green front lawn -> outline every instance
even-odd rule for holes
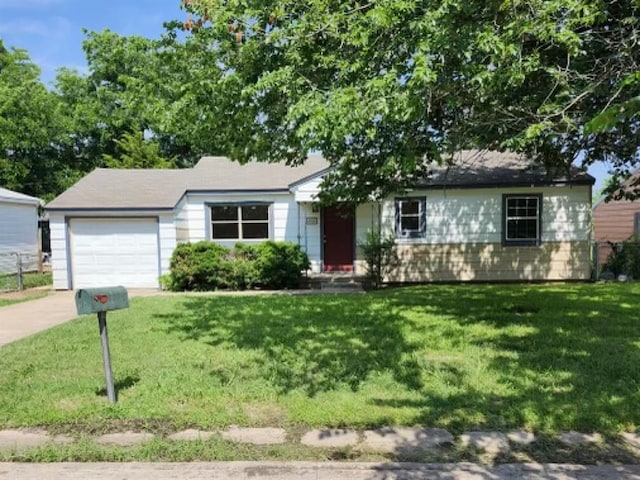
[[[137,427],[170,430],[191,426],[210,428],[235,424],[251,426],[338,426],[423,425],[448,428],[454,433],[469,429],[528,429],[549,434],[562,430],[613,432],[634,430],[640,426],[640,284],[578,284],[574,285],[485,285],[429,286],[386,290],[359,296],[171,296],[133,299],[129,310],[109,313],[108,324],[119,402],[115,407],[107,404],[96,318],[85,317],[0,349],[0,427],[44,425],[89,430]]]

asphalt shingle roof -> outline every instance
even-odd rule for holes
[[[47,209],[170,209],[174,207],[184,193],[187,185],[187,177],[191,170],[161,170],[143,169],[139,170],[115,169],[105,169],[99,168],[90,173],[47,205]]]
[[[47,208],[51,210],[80,209],[172,209],[177,203],[186,191],[259,191],[288,190],[290,184],[322,171],[328,167],[328,162],[318,156],[311,156],[303,166],[291,167],[282,164],[254,163],[243,165],[223,157],[203,157],[193,169],[142,169],[138,170],[116,169],[96,169],[48,204]]]
[[[194,191],[206,192],[245,191],[288,191],[292,184],[324,172],[330,164],[320,156],[310,156],[305,164],[297,167],[291,167],[278,163],[257,163],[241,164],[222,157],[203,157],[194,168],[177,170],[140,170],[96,169],[47,205],[50,210],[86,209],[173,209],[185,192]],[[434,166],[428,179],[418,179],[415,186],[419,188],[446,188],[540,185],[547,185],[557,183],[592,184],[595,180],[585,172],[575,169],[569,178],[561,177],[550,177],[540,168],[532,168],[530,162],[516,154],[469,150],[456,153],[452,166]]]
[[[584,171],[575,167],[571,169],[570,176],[563,175],[549,176],[541,165],[532,165],[530,161],[523,156],[510,152],[500,152],[481,150],[462,150],[454,155],[452,165],[437,166],[432,169],[428,179],[421,179],[416,182],[418,187],[434,188],[451,187],[460,187],[477,188],[515,186],[537,186],[567,183],[572,184],[594,184],[594,178]]]
[[[225,157],[205,157],[200,160],[197,165],[193,168],[188,190],[225,191],[288,190],[290,185],[324,170],[329,167],[329,163],[320,156],[309,156],[303,165],[296,167],[290,167],[280,163],[253,162],[248,164],[242,164],[230,161]]]

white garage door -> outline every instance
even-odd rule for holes
[[[135,219],[73,219],[69,221],[73,289],[100,286],[121,285],[132,288],[158,287],[159,268],[158,225],[156,218]]]

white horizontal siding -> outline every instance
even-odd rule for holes
[[[167,215],[165,216],[159,216],[159,244],[160,266],[160,274],[169,273],[169,267],[171,256],[177,245],[177,233],[176,224],[173,215]]]
[[[322,268],[321,255],[321,216],[319,210],[314,212],[313,204],[309,203],[300,203],[300,210],[301,234],[301,245],[309,258],[311,266],[311,271],[316,273],[320,272]]]
[[[407,243],[435,244],[498,243],[502,242],[502,194],[542,194],[542,242],[587,241],[590,237],[590,199],[588,186],[567,187],[523,188],[501,189],[482,189],[412,192],[408,196],[426,196],[426,237],[420,239],[400,240]],[[383,232],[394,233],[395,211],[394,196],[383,202],[382,211]]]
[[[293,189],[294,194],[296,202],[314,202],[318,200],[317,197],[320,191],[320,184],[322,181],[322,177],[317,177],[299,185]]]
[[[25,205],[21,204],[0,202],[0,253],[11,253],[16,252],[34,255],[38,254],[38,229],[37,224],[38,220],[37,207],[33,205]]]
[[[207,204],[219,203],[252,202],[271,202],[270,225],[271,239],[278,241],[285,241],[298,242],[298,213],[296,203],[292,194],[252,195],[225,194],[221,195],[197,195],[189,194],[184,209],[184,216],[188,223],[190,242],[196,242],[208,239],[207,234],[209,227],[207,223]],[[226,244],[232,244],[236,242],[220,242]]]
[[[51,263],[53,279],[53,287],[57,290],[64,290],[69,288],[67,241],[67,230],[64,215],[52,213],[49,213],[51,248]]]
[[[367,232],[375,228],[377,223],[378,210],[376,204],[364,204],[359,206],[356,208],[355,217],[356,221],[355,238],[356,244],[364,243],[367,237]]]
[[[183,197],[181,201],[177,205],[175,211],[174,223],[175,223],[176,234],[175,234],[177,243],[183,243],[189,241],[189,226],[187,205],[188,205],[186,197]]]
[[[270,219],[272,226],[272,239],[276,241],[283,241],[298,242],[298,207],[291,195],[279,199],[272,204],[271,215]]]
[[[362,204],[357,207],[355,213],[355,228],[356,256],[354,264],[355,268],[354,274],[363,274],[367,271],[362,256],[361,250],[358,246],[366,241],[367,237],[367,233],[371,230],[375,230],[378,222],[378,212],[379,208],[377,204]]]

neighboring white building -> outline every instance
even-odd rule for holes
[[[15,272],[17,260],[14,254],[18,253],[30,257],[30,261],[36,260],[39,252],[38,229],[38,207],[43,204],[39,199],[6,189],[0,187],[0,273]]]
[[[510,153],[464,151],[457,155],[454,168],[436,169],[429,179],[381,202],[360,205],[356,208],[320,206],[317,200],[320,183],[329,166],[321,157],[310,157],[305,165],[293,168],[280,164],[253,163],[242,165],[221,157],[205,157],[191,170],[96,170],[47,205],[50,221],[54,287],[60,289],[117,284],[129,287],[157,287],[160,275],[168,272],[171,253],[179,242],[215,241],[226,245],[270,239],[297,242],[308,255],[314,272],[352,271],[363,274],[364,268],[357,246],[373,228],[395,236],[400,263],[387,280],[402,282],[443,281],[495,281],[584,280],[590,277],[590,233],[591,187],[595,179],[581,171],[573,171],[570,178],[551,178]]]

